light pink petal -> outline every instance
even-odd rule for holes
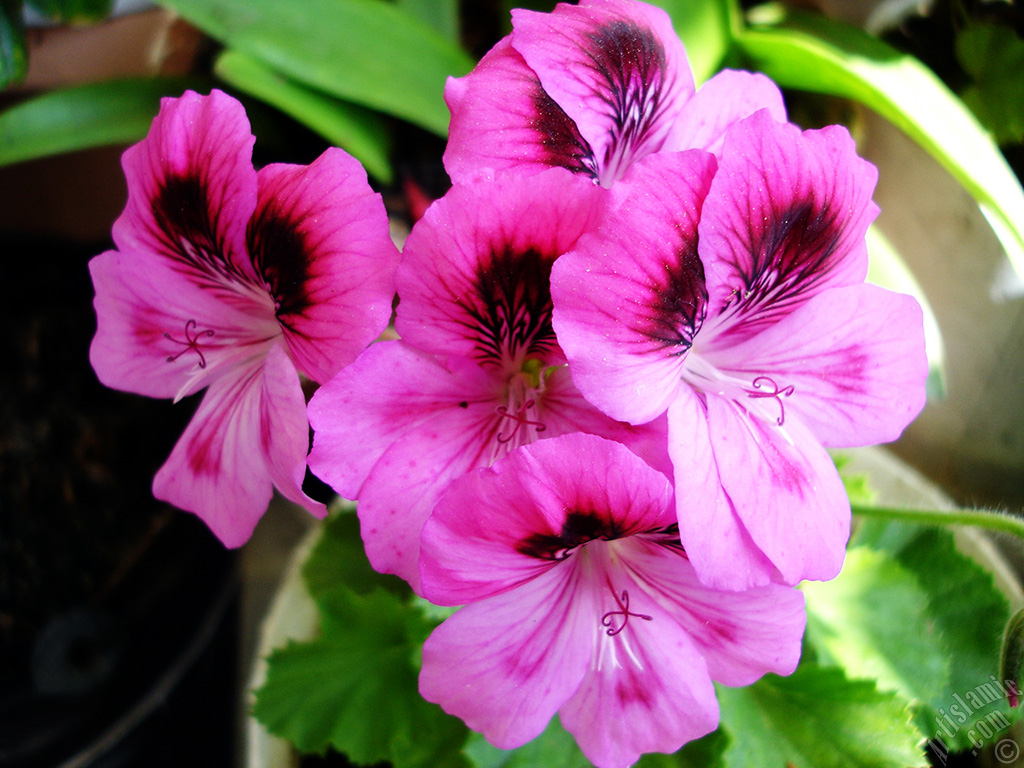
[[[773,584],[742,591],[726,591],[709,588],[699,580],[693,568],[681,551],[669,550],[662,544],[639,537],[619,552],[625,566],[634,572],[642,573],[644,588],[657,596],[661,605],[670,605],[672,616],[694,642],[705,661],[712,680],[731,686],[749,685],[767,672],[788,675],[794,670],[800,658],[801,644],[806,617],[802,592],[789,587]]]
[[[711,588],[727,590],[741,590],[770,583],[781,578],[778,570],[752,540],[722,484],[722,479],[710,438],[706,407],[702,398],[692,391],[684,390],[668,411],[669,437],[669,453],[673,460],[680,539],[700,580]]]
[[[500,749],[513,749],[538,736],[557,710],[576,689],[590,661],[594,632],[592,624],[599,612],[591,592],[578,588],[573,568],[554,568],[514,590],[464,607],[438,627],[424,644],[419,686],[422,696],[462,719]]]
[[[675,521],[670,482],[620,443],[583,433],[570,433],[521,447],[491,468],[484,468],[459,478],[447,490],[423,527],[421,570],[424,595],[434,603],[457,605],[478,600],[513,588],[565,560],[576,549],[590,540],[620,538],[673,525]]]
[[[90,359],[101,381],[108,386],[154,397],[178,398],[199,391],[223,371],[232,369],[251,356],[264,354],[266,342],[278,332],[271,312],[254,303],[248,307],[224,301],[219,294],[202,288],[170,265],[134,254],[109,251],[90,260],[90,271],[96,295],[97,331],[91,346]]]
[[[786,421],[794,415],[826,446],[846,447],[893,441],[924,406],[927,371],[921,309],[913,298],[866,284],[826,290],[777,323],[738,345],[717,350],[714,362],[725,373],[748,382],[750,392],[770,393],[772,386],[782,393],[771,406]]]
[[[574,245],[579,236],[596,225],[607,198],[602,189],[557,167],[533,176],[504,176],[497,179],[481,178],[455,186],[441,199],[433,204],[409,235],[395,280],[401,301],[397,312],[396,329],[405,341],[423,351],[470,358],[489,364],[520,362],[525,355],[556,363],[560,354],[550,323],[551,307],[549,277],[552,262]]]
[[[694,457],[672,451],[684,442],[677,436],[669,446],[676,465],[681,538],[702,581],[717,588],[739,589],[768,583],[774,575],[768,568],[754,569],[756,554],[748,550],[751,542],[778,571],[784,584],[795,584],[803,579],[828,580],[837,575],[842,566],[850,522],[849,501],[832,460],[813,435],[796,418],[787,418],[784,426],[749,414],[742,405],[726,397],[707,395],[707,418],[714,467],[720,478],[722,492],[717,495],[703,487],[692,491],[681,485]],[[713,541],[724,533],[737,554],[732,559],[714,556],[709,548],[723,547]],[[670,430],[699,432],[698,426],[673,423],[670,413]],[[702,479],[713,476],[713,470],[701,469]],[[744,530],[751,541],[737,535]],[[728,519],[730,510],[737,520]],[[683,516],[688,518],[684,531]]]
[[[720,152],[725,131],[733,124],[765,108],[776,122],[786,122],[786,112],[781,92],[774,82],[762,74],[731,70],[723,70],[703,84],[689,101],[673,124],[671,132],[665,143],[665,150],[680,150],[699,148],[715,153]]]
[[[644,424],[665,412],[678,391],[687,352],[704,319],[706,297],[703,269],[697,254],[697,228],[702,204],[714,174],[714,157],[697,150],[683,153],[660,153],[635,166],[630,175],[628,196],[597,232],[581,238],[575,250],[560,258],[552,270],[552,294],[555,306],[554,326],[576,382],[587,399],[615,419]]]
[[[873,166],[856,156],[854,144],[845,128],[833,126],[816,131],[801,132],[795,125],[777,123],[765,109],[729,128],[721,151],[719,168],[708,195],[699,226],[699,253],[705,267],[710,303],[703,344],[727,345],[758,332],[828,287],[861,283],[866,273],[865,231],[878,211],[871,198],[877,174]]]
[[[573,122],[543,89],[536,75],[511,45],[511,38],[506,37],[493,47],[466,77],[448,79],[445,90],[445,98],[452,115],[444,158],[445,169],[456,184],[486,167],[498,171],[537,172],[552,167],[561,167],[593,179],[597,177],[596,162]]]
[[[151,255],[165,260],[198,283],[232,292],[259,287],[259,281],[245,250],[245,229],[257,203],[257,180],[251,157],[254,141],[244,109],[238,101],[216,89],[208,97],[189,91],[177,99],[165,98],[146,138],[126,151],[122,162],[128,186],[128,205],[114,225],[113,236],[118,250]]]
[[[305,445],[300,433],[307,429],[302,407],[302,395],[297,376],[282,351],[267,355],[266,366],[259,359],[214,382],[208,390],[192,420],[154,481],[154,495],[201,517],[226,546],[237,547],[247,541],[270,500],[274,481],[281,481],[288,496],[296,498]],[[326,513],[322,506],[306,498],[307,508],[321,516]]]
[[[281,325],[293,360],[301,372],[321,383],[351,361],[387,327],[394,293],[393,274],[400,255],[390,239],[387,216],[380,196],[371,190],[361,164],[342,150],[331,148],[309,166],[275,164],[259,171],[259,202],[248,232],[249,248],[255,268],[274,299],[277,318]]]
[[[539,78],[544,89],[575,124],[598,161],[598,177],[604,186],[611,186],[634,160],[661,149],[667,133],[695,88],[684,50],[665,12],[647,4],[593,0],[578,6],[559,4],[552,13],[513,10],[512,44]]]

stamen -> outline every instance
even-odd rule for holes
[[[511,432],[505,437],[499,432],[496,439],[500,443],[504,444],[510,442],[518,432],[521,427],[526,426],[534,426],[537,432],[542,432],[546,430],[546,426],[543,422],[530,420],[525,415],[527,410],[535,406],[535,399],[528,399],[521,405],[516,413],[510,413],[508,407],[503,405],[496,408],[497,413],[502,417],[506,417],[514,422]]]
[[[780,416],[776,419],[778,426],[783,426],[785,421],[785,412],[782,397],[789,397],[794,393],[795,389],[793,384],[780,389],[778,385],[771,377],[761,375],[754,379],[752,383],[756,390],[744,390],[749,397],[756,398],[773,398],[778,402],[780,410]],[[771,386],[771,391],[762,390],[762,386],[767,387]]]
[[[197,322],[193,319],[189,319],[185,325],[185,339],[184,341],[173,338],[169,333],[165,332],[163,336],[174,343],[179,344],[185,347],[175,355],[165,358],[168,363],[175,361],[190,350],[195,351],[200,359],[198,364],[201,369],[205,369],[207,364],[205,357],[199,346],[199,340],[204,337],[213,337],[216,333],[212,329],[199,332],[193,336],[192,333],[197,327]]]
[[[612,594],[619,609],[618,611],[611,611],[603,615],[601,621],[601,625],[607,628],[606,633],[609,636],[614,636],[620,633],[625,628],[628,623],[629,618],[633,617],[644,620],[651,621],[651,616],[629,612],[629,598],[628,591],[622,590],[621,597],[612,590]],[[614,616],[622,616],[622,621],[621,625],[615,626]]]

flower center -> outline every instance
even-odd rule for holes
[[[619,610],[606,612],[601,619],[601,626],[605,627],[607,636],[616,636],[625,629],[631,617],[651,622],[652,616],[629,612],[629,595],[627,590],[623,590],[621,596],[608,584],[609,588]],[[616,617],[621,617],[621,623],[617,623],[620,620]]]
[[[174,338],[168,331],[162,335],[170,341],[183,347],[177,353],[166,358],[167,363],[174,362],[187,352],[194,351],[198,356],[198,365],[201,369],[205,369],[207,364],[206,359],[200,346],[200,339],[214,337],[215,331],[211,329],[196,333],[197,321],[190,318],[185,324],[184,331],[184,340]]]
[[[781,427],[785,424],[786,414],[783,399],[791,397],[795,392],[795,386],[777,382],[773,377],[763,374],[755,376],[751,381],[736,375],[727,373],[717,368],[706,359],[692,352],[687,358],[682,378],[697,389],[704,392],[716,394],[731,400],[748,413],[764,421],[770,421]],[[774,401],[775,406],[770,405],[769,401]]]

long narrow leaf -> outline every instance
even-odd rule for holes
[[[76,87],[50,92],[21,103],[0,113],[0,166],[36,158],[99,146],[131,143],[145,136],[158,109],[161,96],[177,95],[195,82],[179,78],[150,78],[135,80],[113,81]]]
[[[390,140],[388,128],[379,114],[339,100],[294,82],[257,59],[237,51],[227,50],[218,59],[215,65],[216,74],[232,85],[274,106],[318,133],[328,141],[347,150],[361,162],[370,174],[386,184],[391,182],[392,172],[388,157]]]
[[[407,120],[442,136],[446,135],[449,115],[442,96],[446,76],[466,74],[474,63],[470,57],[450,41],[407,12],[381,0],[304,0],[296,3],[273,0],[161,0],[165,4],[214,37],[312,88]]]
[[[27,57],[25,36],[22,21],[22,6],[20,0],[0,0],[0,90],[24,78],[27,67]]]
[[[653,0],[653,4],[661,7],[670,14],[675,29],[684,44],[695,79],[698,85],[712,76],[721,68],[732,46],[732,38],[738,30],[741,17],[738,0]]]
[[[1024,190],[988,133],[957,97],[922,63],[855,28],[809,14],[791,13],[780,24],[772,27],[752,27],[742,32],[736,42],[755,67],[769,75],[783,86],[852,98],[879,112],[924,148],[956,178],[979,203],[1019,275],[1024,275]]]

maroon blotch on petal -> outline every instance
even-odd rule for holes
[[[289,326],[287,316],[300,315],[312,305],[306,288],[311,277],[310,266],[312,251],[305,234],[285,213],[271,206],[263,207],[251,222],[248,231],[249,248],[255,267],[264,280],[275,302],[275,312],[282,325]]]

